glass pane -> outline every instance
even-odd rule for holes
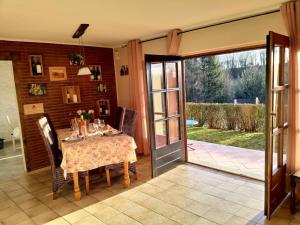
[[[286,164],[286,154],[287,150],[288,136],[288,130],[286,127],[284,130],[283,145],[283,165]]]
[[[288,77],[289,71],[288,72],[289,66],[289,48],[285,48],[285,58],[284,73],[284,80],[285,84],[288,84],[288,79],[289,81]]]
[[[278,156],[279,146],[279,142],[280,134],[276,135],[274,135],[273,138],[273,151],[272,155],[273,159],[273,171],[275,171],[278,167]]]
[[[287,123],[288,121],[288,91],[289,93],[288,89],[285,89],[284,92],[284,123]]]
[[[169,88],[177,88],[178,86],[178,80],[176,68],[176,63],[166,63],[166,67],[167,81],[168,85],[166,86]]]
[[[173,118],[169,120],[169,143],[171,144],[176,142],[180,140],[179,118]]]
[[[164,89],[164,85],[163,72],[163,64],[161,63],[155,63],[151,64],[151,73],[152,85],[152,89]]]
[[[279,86],[279,80],[280,66],[279,68],[280,60],[280,47],[277,47],[277,45],[274,49],[274,57],[273,55],[274,59],[273,72],[274,73],[273,80],[273,87],[275,87]]]
[[[156,121],[155,124],[155,137],[156,145],[156,149],[160,148],[164,146],[166,146],[167,142],[166,129],[166,121]]]
[[[178,102],[179,98],[179,92],[177,91],[170,91],[172,92],[168,92],[168,114],[169,116],[176,115],[179,113],[179,100]]]
[[[278,93],[273,93],[273,103],[272,112],[273,122],[273,126],[271,127],[275,128],[278,127],[278,121],[279,117],[277,120],[278,112]]]
[[[164,118],[166,113],[165,110],[165,93],[159,92],[155,92],[157,93],[153,93],[153,105],[154,115],[154,119],[157,119]]]

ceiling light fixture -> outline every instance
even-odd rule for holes
[[[82,36],[87,28],[88,28],[89,24],[81,24],[73,35],[72,37],[75,39],[77,39],[78,37],[79,43],[79,53],[82,57],[80,64],[80,67],[78,71],[77,75],[81,76],[82,75],[90,75],[92,74],[89,68],[86,64],[86,58],[83,44],[82,37]]]

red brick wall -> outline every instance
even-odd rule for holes
[[[79,66],[70,66],[68,56],[70,53],[79,52],[78,46],[70,45],[36,43],[4,41],[0,41],[0,52],[15,52],[20,55],[20,59],[14,62],[14,72],[18,99],[23,136],[25,149],[25,153],[27,168],[30,171],[47,166],[49,165],[48,156],[37,128],[36,122],[40,115],[23,115],[23,104],[40,103],[44,103],[44,111],[49,114],[56,129],[69,127],[69,119],[75,116],[77,109],[96,109],[96,100],[103,98],[110,99],[111,115],[107,117],[103,117],[107,123],[113,124],[117,105],[115,77],[114,74],[113,49],[109,48],[91,47],[85,47],[85,53],[88,65],[101,65],[102,73],[102,83],[106,84],[107,88],[107,93],[97,93],[97,82],[89,80],[89,76],[76,76]],[[81,98],[81,103],[75,104],[63,104],[62,93],[62,86],[74,86],[72,85],[80,86]],[[43,59],[43,67],[44,77],[31,77],[28,56],[32,54],[42,55]],[[67,81],[50,81],[49,76],[49,66],[66,66],[68,77]],[[28,83],[46,83],[48,90],[47,96],[29,96],[28,91]]]

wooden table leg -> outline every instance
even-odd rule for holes
[[[80,200],[81,198],[81,194],[78,181],[78,172],[74,172],[73,174],[74,190],[74,194],[75,200]]]
[[[87,196],[88,195],[90,191],[89,177],[89,175],[88,175],[86,176],[85,177],[85,181],[86,191]]]
[[[107,183],[107,187],[111,187],[111,183],[110,176],[109,166],[107,166],[105,167],[106,177]]]
[[[128,161],[124,161],[124,184],[125,188],[128,188],[130,184],[129,172],[128,167]]]

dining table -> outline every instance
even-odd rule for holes
[[[128,163],[132,163],[137,161],[135,149],[137,148],[134,138],[125,134],[105,135],[97,133],[99,132],[89,133],[80,139],[71,141],[65,141],[74,134],[74,131],[70,128],[65,129],[57,129],[57,135],[59,144],[59,148],[62,152],[62,158],[61,167],[64,172],[65,179],[69,173],[73,175],[74,189],[74,196],[76,200],[80,200],[81,194],[78,179],[78,173],[87,171],[102,167],[108,166],[113,164],[124,163],[124,184],[125,188],[129,187],[130,181],[128,167]]]

